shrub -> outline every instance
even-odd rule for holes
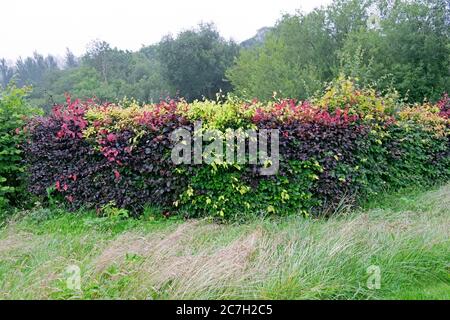
[[[446,119],[449,119],[450,117],[450,99],[447,93],[442,98],[437,104],[438,107],[440,111],[440,116]]]
[[[342,79],[312,102],[285,100],[262,104],[257,101],[242,102],[229,98],[224,101],[207,101],[188,104],[183,101],[164,101],[158,104],[139,106],[131,102],[126,107],[110,104],[98,105],[92,101],[84,102],[67,100],[66,105],[55,108],[49,116],[34,118],[27,126],[30,132],[29,142],[26,146],[30,192],[43,197],[51,190],[74,208],[84,207],[101,209],[114,203],[114,207],[126,209],[132,214],[140,214],[146,206],[158,206],[165,216],[178,212],[190,217],[208,216],[223,219],[243,219],[252,216],[331,213],[345,201],[354,203],[390,188],[398,189],[411,185],[436,183],[450,178],[450,151],[448,109],[448,98],[444,97],[437,105],[403,106],[390,95],[382,96],[370,89],[359,89],[350,81]],[[280,165],[276,175],[262,176],[258,174],[260,164],[242,164],[214,161],[210,164],[176,165],[171,161],[171,153],[174,142],[170,139],[171,132],[181,127],[194,132],[194,123],[201,120],[205,128],[222,130],[224,136],[228,129],[279,129]]]
[[[324,94],[313,98],[313,102],[322,108],[331,111],[338,109],[348,109],[351,114],[357,114],[364,118],[371,119],[393,115],[400,107],[398,99],[398,93],[393,90],[382,96],[372,88],[359,88],[357,81],[340,76],[338,79],[330,83],[327,87]]]
[[[20,89],[13,86],[8,86],[4,91],[0,91],[0,208],[2,208],[7,204],[16,205],[22,202],[24,189],[23,182],[23,177],[24,167],[22,161],[23,155],[20,146],[24,140],[25,132],[19,129],[24,126],[27,117],[39,111],[27,105],[25,98],[29,91],[28,87]]]
[[[293,160],[283,164],[283,173],[276,176],[261,177],[256,172],[255,168],[235,166],[219,166],[217,170],[209,166],[200,166],[195,169],[187,189],[181,194],[180,203],[183,213],[189,217],[197,217],[206,216],[238,220],[256,216],[264,216],[269,214],[286,215],[294,212],[307,215],[311,208],[319,204],[313,193],[313,186],[316,182],[322,169],[318,162]]]
[[[98,105],[91,102],[83,103],[77,100],[72,101],[68,97],[66,105],[55,107],[49,116],[35,118],[28,125],[30,132],[30,143],[26,145],[30,191],[39,196],[45,196],[49,187],[53,189],[65,199],[72,208],[89,207],[100,208],[113,202],[120,208],[128,208],[134,213],[142,211],[145,204],[150,203],[170,206],[180,191],[176,191],[186,183],[177,177],[174,165],[169,161],[171,148],[170,133],[185,123],[185,119],[176,113],[176,103],[162,103],[151,108],[133,109],[121,109],[111,105]]]

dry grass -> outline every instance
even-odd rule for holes
[[[166,289],[166,285],[170,284],[171,295],[181,298],[197,293],[210,287],[236,283],[250,276],[255,271],[248,268],[251,256],[255,253],[259,245],[259,241],[262,237],[262,230],[256,230],[247,235],[243,235],[223,246],[203,247],[199,250],[195,250],[191,244],[198,236],[215,230],[226,230],[217,225],[196,221],[189,221],[179,226],[172,232],[162,232],[148,235],[131,232],[124,233],[110,243],[94,262],[95,268],[95,273],[100,274],[112,266],[119,267],[121,275],[133,273],[141,288],[133,288],[129,293],[135,295],[149,287],[157,293]],[[138,264],[126,259],[131,256],[138,257]]]

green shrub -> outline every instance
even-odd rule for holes
[[[200,217],[205,216],[238,220],[250,217],[270,215],[286,215],[294,212],[305,215],[314,207],[319,204],[313,193],[313,187],[316,183],[320,174],[323,170],[317,161],[304,161],[292,160],[284,165],[286,173],[262,178],[254,174],[253,170],[249,170],[244,167],[236,166],[219,166],[215,168],[208,166],[197,167],[189,181],[190,185],[181,196],[180,204],[185,215],[189,217]]]
[[[23,180],[24,166],[22,162],[23,158],[22,152],[20,146],[24,140],[26,132],[21,129],[26,122],[26,118],[38,111],[31,107],[26,101],[26,96],[29,92],[29,88],[17,88],[13,86],[9,86],[4,91],[0,91],[0,208],[4,207],[8,204],[17,205],[22,199],[24,189]]]

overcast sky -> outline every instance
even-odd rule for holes
[[[138,50],[141,46],[158,42],[162,36],[169,33],[176,34],[180,31],[195,26],[200,22],[214,22],[222,35],[240,42],[253,36],[260,27],[274,25],[283,13],[293,13],[298,9],[308,12],[314,8],[332,2],[329,0],[133,0],[2,0],[0,6],[0,56],[9,59],[31,55],[36,50],[43,54],[63,55],[67,46],[77,55],[82,54],[91,40],[98,39],[104,40],[121,49]]]

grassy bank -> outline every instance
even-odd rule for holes
[[[450,184],[427,192],[393,196],[372,204],[365,210],[326,220],[312,220],[296,217],[258,221],[243,225],[218,225],[205,221],[153,220],[146,218],[139,220],[114,220],[96,217],[94,213],[84,212],[69,214],[57,210],[39,209],[17,215],[2,225],[0,231],[0,299],[50,298],[61,299],[227,299],[231,298],[294,299],[450,299],[449,261],[450,255]],[[66,269],[70,264],[81,267],[81,291],[67,289]],[[374,267],[380,271],[380,289],[368,289],[367,282],[373,275]]]

